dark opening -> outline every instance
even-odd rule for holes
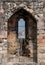
[[[13,31],[15,35],[16,33],[16,38],[19,39],[20,46],[20,50],[19,53],[21,56],[25,56],[29,58],[30,58],[31,54],[30,56],[31,52],[30,53],[31,49],[30,48],[30,51],[28,46],[32,43],[29,43],[29,41],[32,41],[33,49],[33,61],[36,62],[37,62],[37,25],[36,20],[32,15],[32,14],[26,11],[26,10],[22,8],[20,9],[19,9],[12,15],[8,21],[8,33],[11,33],[9,32],[13,33]],[[15,50],[13,50],[12,54],[14,54]],[[8,48],[11,46],[9,45],[8,44],[9,47]],[[22,33],[23,33],[23,34],[22,35]],[[9,37],[9,34],[8,35]],[[17,41],[17,40],[16,39],[16,41]],[[12,44],[13,44],[13,43],[12,42]],[[10,52],[10,51],[9,50],[9,52]]]

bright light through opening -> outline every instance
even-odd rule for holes
[[[25,23],[24,19],[21,18],[18,22],[18,38],[21,39],[25,39]]]

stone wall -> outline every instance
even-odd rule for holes
[[[0,0],[0,65],[11,65],[9,64],[14,65],[24,65],[22,64],[27,65],[29,64],[27,63],[23,64],[25,63],[20,64],[22,63],[17,64],[19,63],[15,63],[13,62],[11,56],[10,58],[7,57],[9,57],[8,54],[7,48],[8,50],[7,46],[8,42],[7,41],[7,30],[8,30],[7,26],[9,25],[7,23],[8,19],[12,16],[10,15],[14,15],[13,14],[17,8],[22,7],[28,11],[36,18],[37,22],[37,51],[38,49],[37,53],[37,57],[38,61],[37,65],[45,65],[45,1],[43,0],[28,0],[30,1],[26,0],[25,1],[21,0],[23,1],[19,0],[21,1],[16,0],[12,0],[12,3],[11,0],[1,0],[3,1]],[[21,62],[20,58],[16,60],[15,59],[15,55],[13,59],[15,61],[16,61],[20,60],[21,63],[22,61]],[[30,62],[29,65],[32,65],[30,64],[34,65],[36,63],[31,62],[33,63]],[[10,59],[11,59],[11,62],[9,62],[9,58]],[[23,60],[23,59],[22,58],[22,60]]]

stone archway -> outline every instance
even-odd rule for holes
[[[26,9],[21,8],[19,9],[9,18],[8,23],[8,53],[12,55],[23,56],[28,57],[31,58],[29,57],[33,58],[34,61],[37,62],[37,25],[36,20],[32,15],[32,14],[25,10]],[[25,37],[26,35],[25,39],[18,39],[18,22],[20,18],[23,18],[25,21]]]

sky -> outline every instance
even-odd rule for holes
[[[18,34],[19,32],[18,37],[19,38],[25,38],[25,23],[24,19],[21,18],[18,22]]]

